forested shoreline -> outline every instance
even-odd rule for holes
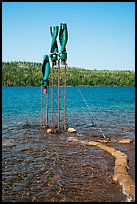
[[[70,86],[134,86],[135,84],[135,73],[134,71],[126,70],[98,70],[94,69],[90,70],[81,68],[72,67],[68,67],[67,70],[67,85]],[[16,62],[2,62],[2,86],[40,86],[43,77],[42,74],[42,65],[41,63],[31,62],[25,62],[17,61],[19,62],[14,61]],[[64,70],[65,69],[61,68],[60,81],[62,86],[64,83]],[[57,84],[57,68],[54,68],[54,81],[55,87]],[[51,73],[49,76],[49,85],[51,85]]]

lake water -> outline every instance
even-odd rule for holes
[[[59,135],[55,134],[47,134],[44,128],[40,127],[41,93],[41,87],[3,87],[2,90],[2,196],[3,202],[10,202],[21,201],[26,202],[30,201],[39,202],[78,202],[76,201],[84,202],[88,201],[95,202],[125,202],[126,198],[120,186],[112,180],[114,164],[114,159],[111,155],[96,147],[73,143],[67,141],[68,136],[75,136],[83,140],[90,140],[95,141],[103,138],[102,132],[107,137],[111,139],[120,139],[131,138],[134,142],[130,144],[125,144],[109,143],[108,145],[127,154],[129,158],[129,173],[135,181],[135,91],[135,87],[67,87],[67,127],[72,127],[76,129],[77,133],[71,133],[63,132]],[[54,94],[55,100],[54,105],[55,111],[54,115],[55,123],[57,127],[57,87],[54,87]],[[61,128],[63,128],[63,87],[61,87]],[[51,124],[51,90],[49,87],[49,127]],[[45,115],[46,99],[44,93],[44,123],[45,121]]]

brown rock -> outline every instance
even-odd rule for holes
[[[51,133],[52,132],[52,128],[48,128],[46,131],[48,132],[46,133]]]
[[[122,139],[124,140],[119,140],[118,143],[129,144],[127,143],[132,143],[134,141],[131,139]]]

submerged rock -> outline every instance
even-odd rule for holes
[[[2,145],[5,146],[11,146],[16,145],[16,143],[15,139],[5,139],[2,141]]]
[[[61,134],[62,130],[61,132],[61,129],[55,128],[49,128],[45,131],[48,133],[53,134]]]

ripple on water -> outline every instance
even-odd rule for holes
[[[73,202],[77,201],[86,202],[124,202],[126,198],[125,198],[120,187],[112,181],[114,162],[114,158],[97,147],[92,147],[82,144],[68,143],[67,140],[68,134],[54,135],[56,134],[46,135],[44,130],[34,126],[30,127],[25,128],[18,128],[18,131],[13,131],[9,133],[17,139],[3,139],[3,157],[2,166],[3,172],[2,176],[3,190],[2,188],[3,201],[17,201],[22,202],[20,201],[56,202]],[[79,137],[86,140],[95,140],[101,137],[95,128],[91,129],[88,127],[84,128]],[[120,138],[122,134],[115,134],[108,133],[108,136],[112,138]]]

